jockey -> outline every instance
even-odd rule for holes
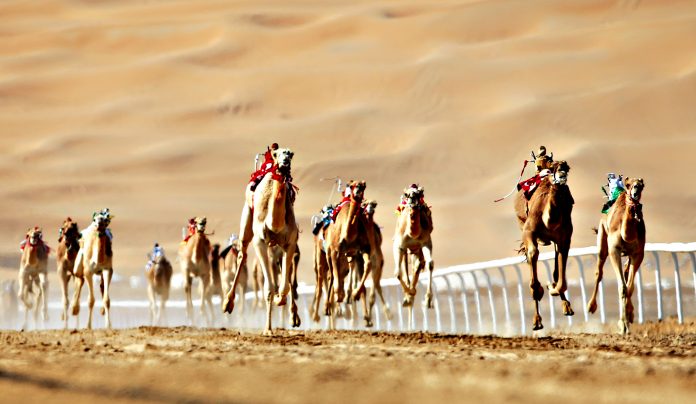
[[[155,243],[151,254],[147,254],[149,259],[146,265],[146,269],[149,270],[159,258],[164,256],[164,252],[161,246],[157,243]]]
[[[522,182],[518,183],[517,188],[518,191],[523,190],[525,197],[529,200],[536,189],[541,182],[542,179],[550,174],[549,166],[553,161],[553,153],[547,156],[545,146],[540,146],[538,153],[535,155],[533,151],[531,152],[532,160],[535,164],[536,170],[536,175]]]
[[[196,233],[196,226],[195,217],[189,219],[188,224],[187,226],[182,228],[182,234],[183,242],[186,243],[190,238],[192,236]]]
[[[316,237],[321,230],[325,229],[331,223],[333,215],[334,209],[334,205],[328,204],[322,208],[320,212],[321,216],[320,220],[314,225],[312,232]]]
[[[251,174],[249,184],[249,190],[253,192],[257,186],[268,172],[272,170],[275,164],[273,157],[272,152],[278,149],[279,147],[278,143],[274,143],[270,146],[269,146],[264,154],[264,161],[261,165],[255,172]]]
[[[342,207],[350,203],[352,192],[352,186],[355,184],[352,180],[347,183],[343,193],[343,199],[334,207],[332,209],[330,216],[330,220],[333,222],[336,218]],[[326,207],[322,211],[322,212]]]
[[[622,175],[620,175],[617,177],[615,173],[608,173],[607,178],[608,184],[602,187],[602,191],[603,191],[608,200],[603,206],[602,213],[607,213],[611,207],[622,193],[625,192],[625,188]]]

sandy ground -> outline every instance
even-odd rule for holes
[[[55,245],[59,225],[68,214],[86,227],[93,211],[108,205],[116,215],[113,225],[116,272],[122,275],[141,274],[146,252],[158,240],[172,256],[187,218],[206,214],[216,242],[237,231],[244,189],[255,155],[274,140],[295,150],[293,174],[300,191],[296,206],[305,258],[299,277],[309,281],[310,218],[329,198],[331,185],[320,178],[367,179],[367,197],[379,201],[376,219],[384,228],[387,269],[391,267],[390,241],[395,222],[393,210],[404,187],[415,181],[423,185],[434,213],[435,267],[513,256],[519,237],[510,201],[495,205],[491,201],[510,190],[529,151],[543,144],[572,166],[569,183],[576,199],[574,246],[592,245],[602,199],[599,189],[610,170],[645,178],[644,209],[650,242],[693,241],[696,197],[692,158],[696,151],[696,40],[696,2],[672,0],[394,1],[319,0],[161,1],[6,0],[0,3],[0,263],[0,277],[15,277],[19,256],[17,246],[29,226],[44,226],[49,244]]]
[[[420,333],[400,334],[353,332],[296,332],[279,330],[274,338],[222,329],[163,328],[143,328],[113,331],[0,332],[0,388],[5,402],[93,402],[96,398],[116,402],[292,402],[534,402],[553,400],[568,402],[692,402],[696,387],[696,322],[681,326],[671,323],[648,324],[634,327],[632,335],[626,337],[610,334],[560,334],[546,337],[502,338],[487,336],[452,336]]]

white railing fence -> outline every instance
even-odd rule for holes
[[[392,331],[425,331],[451,333],[518,335],[531,333],[533,306],[528,285],[530,277],[528,267],[522,256],[504,259],[435,269],[433,277],[434,309],[426,309],[422,301],[428,280],[427,272],[421,276],[413,312],[412,327],[408,327],[408,311],[400,305],[403,297],[400,285],[395,278],[383,279],[381,284],[392,315],[391,320],[386,319],[378,298],[373,311],[373,330]],[[637,275],[633,302],[636,308],[636,322],[641,323],[651,320],[661,320],[673,315],[681,324],[685,317],[696,317],[696,243],[671,243],[667,244],[647,244],[645,258]],[[604,330],[603,324],[617,322],[619,315],[619,302],[615,272],[609,260],[604,267],[604,274],[598,295],[598,312],[593,315],[587,313],[586,305],[594,285],[597,247],[571,249],[567,269],[568,289],[566,296],[571,302],[576,315],[567,317],[563,316],[559,298],[545,294],[540,308],[545,328],[578,331]],[[118,328],[149,325],[149,303],[145,300],[121,300],[115,292],[112,298],[112,324]],[[224,316],[217,310],[215,327],[233,327],[260,329],[264,323],[264,310],[253,310],[254,293],[249,291],[244,297],[245,301],[243,312],[239,301],[232,316]],[[315,285],[300,285],[298,305],[302,322],[301,329],[325,329],[329,321],[323,314],[320,323],[311,322],[310,314]],[[176,289],[171,294],[178,299],[168,301],[167,326],[186,325],[184,311],[185,305]],[[357,302],[352,316],[336,321],[338,329],[364,329],[362,302]],[[538,270],[541,283],[551,279],[553,268],[553,252],[540,253]],[[49,304],[50,321],[44,325],[50,328],[62,327],[60,320],[60,302],[53,298]],[[274,326],[289,327],[288,312],[276,310]],[[0,328],[19,328],[18,321],[23,318],[23,307],[13,323],[0,324]],[[80,322],[81,327],[85,324],[87,310],[83,301]],[[103,319],[95,309],[95,327],[103,327]],[[203,326],[198,310],[196,309],[197,325]],[[217,297],[213,299],[216,309],[220,308],[220,301]],[[386,265],[384,272],[390,274],[390,265]],[[69,325],[74,328],[74,318]],[[368,290],[372,287],[368,280]]]

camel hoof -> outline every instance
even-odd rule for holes
[[[587,308],[588,313],[592,313],[591,314],[595,313],[597,309],[597,305],[596,301],[592,301],[588,303]]]
[[[230,297],[231,296],[227,296],[224,301],[223,304],[223,313],[232,313],[234,308],[234,296]]]
[[[103,317],[105,314],[105,309],[103,306],[100,310],[100,313]]]
[[[563,301],[562,304],[563,310],[563,314],[566,316],[572,316],[574,315],[574,311],[572,309],[571,305],[569,301]]]
[[[634,309],[632,305],[630,305],[626,307],[626,315],[628,323],[633,323],[634,321]]]
[[[423,304],[429,309],[433,309],[434,307],[433,300],[433,296],[431,292],[430,294],[426,294]]]
[[[301,326],[301,320],[298,314],[296,313],[293,314],[292,322],[292,326],[293,328],[297,328]]]
[[[620,334],[625,336],[626,335],[629,333],[629,326],[627,321],[619,319],[617,325],[618,325],[618,329]]]
[[[537,314],[534,316],[533,329],[535,331],[543,329],[543,326],[541,317]]]
[[[388,321],[392,321],[393,319],[393,314],[389,308],[388,306],[384,311],[385,315],[385,317],[387,320]]]
[[[365,318],[365,326],[366,328],[370,328],[373,327],[373,323],[370,318]]]
[[[76,305],[72,307],[72,314],[73,316],[77,316],[78,315],[80,311],[80,306],[78,305]]]
[[[313,322],[318,323],[320,322],[320,316],[316,313],[315,312],[312,316],[312,318]]]
[[[265,330],[264,330],[262,334],[263,336],[272,337],[273,335],[273,334],[272,330],[268,329],[267,329]]]

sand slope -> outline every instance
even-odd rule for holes
[[[508,192],[530,150],[544,144],[572,165],[570,184],[576,200],[574,246],[590,245],[602,201],[599,189],[608,170],[645,178],[644,208],[650,242],[694,241],[696,195],[692,157],[696,151],[696,3],[688,1],[342,1],[74,1],[3,1],[0,6],[0,258],[3,276],[13,276],[19,259],[17,247],[27,226],[42,225],[52,245],[61,220],[69,214],[86,226],[92,211],[108,205],[117,214],[113,224],[117,273],[138,274],[146,252],[156,239],[173,255],[183,223],[193,215],[207,215],[219,241],[237,230],[243,190],[256,154],[274,140],[295,150],[294,177],[300,191],[296,206],[302,231],[300,247],[306,252],[301,278],[311,279],[309,219],[329,197],[330,187],[321,177],[368,180],[367,196],[380,202],[376,218],[384,227],[387,274],[391,274],[391,237],[395,223],[393,209],[403,188],[413,181],[423,185],[434,212],[436,267],[512,255],[519,238],[510,201],[493,205],[492,200]]]

